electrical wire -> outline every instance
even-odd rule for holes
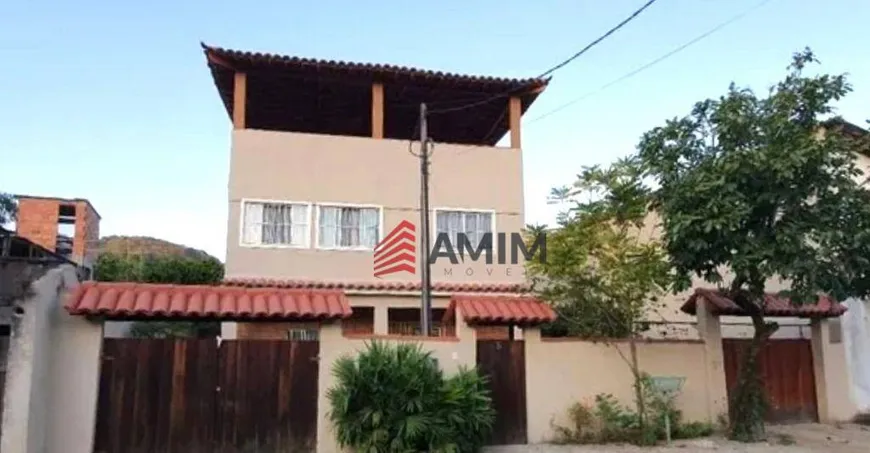
[[[645,10],[654,4],[657,0],[648,0],[646,3],[622,21],[602,35],[597,38],[576,53],[540,74],[536,79],[543,79],[569,64],[636,18]],[[494,100],[506,97],[512,94],[516,89],[508,91],[491,96],[478,101],[453,107],[430,110],[429,115],[436,114],[446,113],[468,109],[494,101]]]
[[[721,23],[709,30],[676,48],[640,67],[598,88],[559,106],[541,115],[529,120],[527,124],[531,124],[557,113],[597,93],[628,79],[676,54],[741,19],[770,2],[772,0],[764,0],[759,3]]]

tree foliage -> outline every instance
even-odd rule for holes
[[[198,259],[171,255],[153,256],[126,255],[103,253],[98,258],[94,268],[95,279],[99,281],[156,283],[189,285],[206,284],[217,284],[223,279],[224,267],[220,261],[214,258]],[[159,338],[183,336],[212,336],[220,334],[220,324],[216,322],[157,321],[134,322],[130,333],[135,337],[155,337]]]
[[[15,199],[12,195],[6,193],[0,192],[0,226],[12,221],[16,218],[17,207]]]
[[[796,305],[815,301],[821,291],[839,300],[866,296],[870,290],[870,193],[859,182],[863,179],[856,163],[855,144],[836,133],[821,133],[824,117],[833,113],[833,104],[852,90],[843,75],[807,74],[807,66],[817,61],[809,49],[795,55],[786,76],[764,95],[732,85],[723,97],[698,102],[687,116],[671,120],[643,135],[636,156],[639,166],[655,186],[654,207],[661,216],[665,248],[677,277],[675,290],[688,289],[693,275],[718,286],[751,316],[755,330],[753,346],[745,358],[733,406],[738,409],[730,430],[733,438],[752,441],[763,437],[764,395],[756,364],[757,351],[776,329],[776,323],[765,322],[763,300],[768,282],[779,277],[791,285],[786,294]]]
[[[550,333],[584,337],[624,338],[636,333],[645,314],[657,304],[657,298],[671,283],[663,247],[656,241],[643,238],[637,233],[643,228],[651,193],[641,182],[639,170],[628,161],[621,161],[608,168],[585,167],[573,187],[554,189],[552,200],[569,205],[560,217],[558,228],[547,235],[547,262],[531,261],[527,263],[527,274],[536,292],[556,309],[560,316],[558,322],[546,327]]]
[[[327,392],[331,408],[329,416],[335,428],[335,435],[340,445],[353,451],[377,453],[396,452],[417,452],[468,453],[480,450],[494,423],[495,415],[483,378],[474,370],[463,369],[451,377],[445,377],[434,358],[415,344],[392,345],[380,342],[372,342],[357,357],[345,356],[336,361],[333,370],[337,384]]]

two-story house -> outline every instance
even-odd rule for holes
[[[387,65],[340,62],[237,51],[203,45],[208,66],[233,126],[228,191],[226,282],[231,285],[343,289],[350,300],[354,316],[345,322],[345,332],[372,334],[418,334],[420,304],[420,205],[419,114],[421,102],[429,107],[428,130],[432,140],[429,199],[432,234],[462,232],[474,243],[486,233],[520,233],[524,226],[523,175],[520,118],[547,85],[547,80],[469,76]],[[466,304],[466,318],[509,316],[499,312],[499,302],[538,310],[535,302],[519,295],[524,288],[522,256],[516,261],[494,257],[492,261],[464,259],[454,263],[443,257],[431,265],[433,321],[435,334],[450,335],[450,316],[443,316],[450,304]],[[374,276],[375,248],[384,237],[406,220],[416,244],[416,265],[391,275]],[[224,338],[303,337],[316,334],[301,325],[262,323],[224,323]],[[509,133],[509,146],[495,146]],[[508,330],[488,331],[491,335],[507,335]]]

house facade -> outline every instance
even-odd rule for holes
[[[520,118],[546,86],[548,80],[525,80],[456,75],[410,68],[317,60],[234,51],[204,45],[207,61],[220,95],[233,124],[228,191],[226,278],[228,285],[344,289],[355,314],[345,322],[347,332],[402,335],[419,333],[421,252],[420,219],[421,170],[419,134],[420,103],[426,102],[430,112],[426,121],[431,139],[429,173],[430,245],[441,232],[452,238],[462,232],[474,246],[488,233],[507,238],[508,247],[494,249],[491,260],[438,258],[431,266],[433,321],[435,334],[450,334],[442,319],[452,297],[459,294],[514,295],[523,289],[523,254],[511,253],[510,236],[524,229],[523,175]],[[404,239],[412,247],[400,271],[375,276],[375,247],[400,225],[405,225]],[[261,322],[224,324],[224,338],[308,336],[305,326]],[[496,146],[503,137],[510,136],[507,146]]]

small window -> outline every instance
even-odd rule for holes
[[[287,339],[293,341],[319,341],[319,331],[316,329],[307,329],[293,328],[287,330]]]
[[[380,209],[368,207],[319,206],[319,216],[318,247],[332,249],[352,249],[373,250],[379,240],[380,228]]]
[[[244,201],[243,206],[242,244],[256,246],[280,246],[307,247],[309,243],[309,206],[305,204],[273,202],[256,202]]]
[[[444,233],[448,234],[455,247],[459,245],[459,233],[464,233],[466,237],[473,247],[478,247],[485,233],[493,233],[493,218],[491,212],[481,211],[462,211],[436,210],[436,234],[440,234]]]

